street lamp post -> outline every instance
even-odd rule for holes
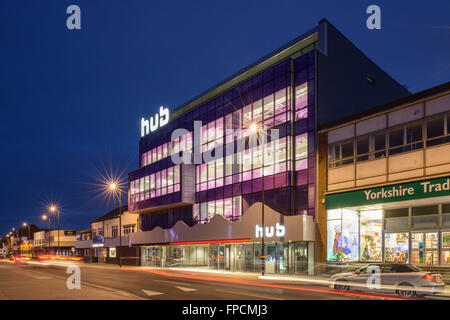
[[[262,146],[262,200],[262,239],[261,243],[262,245],[261,254],[260,259],[261,257],[261,273],[263,277],[265,273],[265,258],[266,260],[265,251],[265,232],[264,209],[264,188],[265,190],[264,182],[265,178],[264,177],[264,147],[265,141],[264,134],[261,134],[261,129],[256,123],[252,123],[250,126],[250,131],[257,135],[257,137],[262,138],[260,139]]]
[[[51,206],[50,209],[53,213],[57,210],[58,224],[58,243],[57,250],[61,249],[60,248],[60,211],[59,207]]]
[[[49,253],[50,243],[50,237],[51,221],[51,217],[50,215],[48,216],[44,214],[42,217],[43,221],[44,220],[48,219],[49,226],[48,231],[48,243],[47,254]]]
[[[122,244],[121,237],[122,226],[121,219],[122,210],[121,201],[121,190],[118,184],[112,182],[112,183],[109,184],[109,188],[112,193],[117,195],[119,202],[119,249],[117,253],[118,253],[119,267],[121,268],[122,265],[121,260],[121,248]]]

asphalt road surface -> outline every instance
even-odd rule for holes
[[[214,274],[204,274],[197,272],[179,271],[125,267],[120,269],[116,266],[108,266],[79,264],[81,280],[81,289],[67,289],[67,265],[19,265],[3,260],[0,264],[0,299],[90,300],[139,299],[164,300],[290,300],[331,300],[352,299],[361,300],[398,299],[396,295],[379,295],[361,292],[341,292],[330,289],[324,286],[298,284],[275,280],[269,281],[246,276]]]

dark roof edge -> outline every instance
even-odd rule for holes
[[[344,34],[336,27],[330,22],[325,18],[321,19],[323,20],[320,20],[319,24],[323,22],[327,23],[330,26],[341,36],[353,46],[357,51],[365,57],[372,63],[388,77],[393,81],[402,87],[408,92],[412,94],[405,86],[398,81],[382,68],[371,58],[364,52],[354,43]]]
[[[110,211],[102,216],[91,222],[92,223],[99,222],[112,219],[119,217],[119,207],[116,208]],[[125,205],[121,207],[122,211],[121,209],[122,214],[127,211],[128,211],[128,205]]]
[[[375,107],[363,112],[344,118],[340,120],[328,123],[324,125],[318,127],[318,131],[329,129],[336,127],[345,123],[355,121],[368,116],[387,111],[401,105],[405,104],[421,99],[428,97],[450,90],[450,81],[445,83],[441,84],[405,97],[392,101],[380,106]]]
[[[173,110],[172,113],[178,113],[185,107],[191,104],[200,99],[206,95],[222,86],[248,71],[249,71],[274,56],[280,53],[299,42],[307,38],[315,33],[319,30],[319,23],[318,25],[309,30],[292,40],[278,48],[254,62],[231,75],[226,78],[208,89],[197,95]]]

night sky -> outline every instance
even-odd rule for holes
[[[161,105],[174,109],[215,84],[315,26],[325,17],[379,66],[413,93],[449,81],[450,75],[450,1],[302,1],[228,1],[70,0],[1,0],[0,5],[0,138],[1,144],[0,237],[25,221],[43,227],[47,226],[40,219],[50,201],[61,205],[61,228],[79,229],[89,227],[90,222],[118,205],[100,194],[97,178],[112,170],[126,181],[128,172],[138,168],[138,143],[140,135],[139,118],[152,116]],[[373,3],[381,7],[381,30],[367,30],[365,9]],[[66,9],[71,3],[81,7],[81,30],[68,30],[66,26]]]

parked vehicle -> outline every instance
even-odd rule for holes
[[[407,264],[370,264],[360,268],[353,272],[339,273],[332,276],[329,281],[329,287],[339,290],[347,290],[370,291],[390,293],[395,293],[403,297],[410,297],[434,294],[443,292],[445,289],[445,284],[442,280],[442,276],[437,273],[426,272],[415,266]]]

